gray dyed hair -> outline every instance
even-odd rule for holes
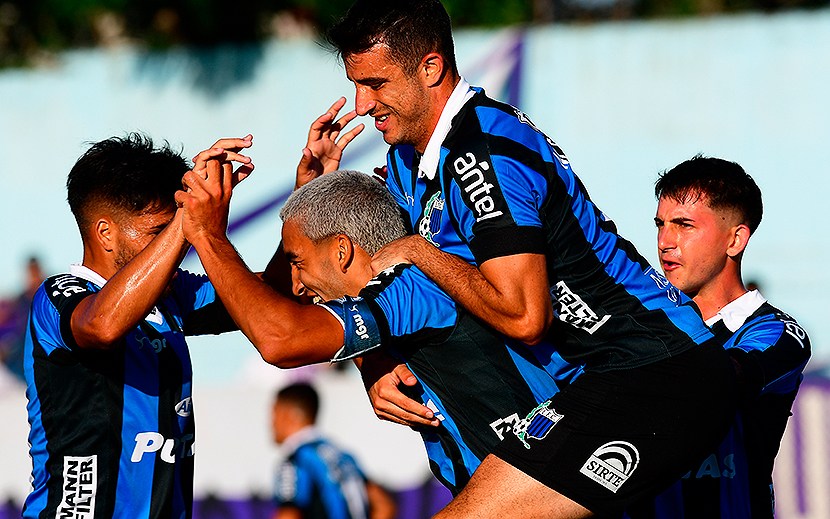
[[[379,181],[364,173],[348,170],[340,170],[320,176],[292,193],[281,210],[279,215],[284,222],[292,221],[304,235],[316,243],[328,237],[343,234],[371,255],[388,243],[407,234],[399,207],[393,197]]]

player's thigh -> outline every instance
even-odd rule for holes
[[[537,481],[494,455],[490,455],[485,458],[461,493],[437,515],[435,519],[466,518],[483,518],[562,519],[575,519],[594,516],[589,510]]]

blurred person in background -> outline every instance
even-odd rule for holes
[[[377,484],[368,480],[352,456],[338,448],[322,436],[315,426],[319,407],[319,395],[310,384],[296,383],[285,387],[278,391],[272,409],[272,428],[275,442],[279,445],[285,460],[277,470],[274,485],[274,495],[278,507],[272,519],[392,519],[396,516],[397,508],[393,497]]]
[[[33,298],[36,291],[45,278],[39,259],[35,256],[31,256],[27,261],[23,292],[16,298],[0,301],[0,359],[9,371],[19,380],[25,382],[25,377],[23,371],[23,356],[26,333],[27,320]]]
[[[762,195],[758,186],[739,164],[721,159],[697,156],[663,173],[656,183],[655,192],[658,202],[655,219],[659,257],[666,278],[694,300],[706,321],[733,361],[742,381],[741,405],[730,433],[721,445],[655,501],[638,505],[627,511],[632,519],[772,518],[774,514],[773,465],[802,376],[802,372],[811,355],[809,337],[793,318],[770,304],[758,291],[744,286],[741,270],[742,259],[751,236],[756,232],[763,213]]]

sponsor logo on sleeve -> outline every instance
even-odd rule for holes
[[[559,281],[551,290],[555,316],[561,321],[592,334],[596,332],[610,318],[610,314],[600,316],[594,311],[575,293],[566,285],[564,281]]]
[[[639,464],[639,453],[635,446],[625,441],[612,441],[600,447],[589,457],[580,470],[582,474],[614,493],[618,491],[622,484],[628,480]]]
[[[503,211],[496,209],[496,203],[490,193],[492,189],[498,192],[498,187],[494,184],[487,181],[488,177],[493,177],[493,173],[487,174],[492,168],[491,164],[485,160],[479,162],[473,153],[469,152],[454,160],[453,165],[456,180],[462,192],[462,196],[467,197],[467,205],[474,210],[476,221],[480,222],[503,215]]]
[[[90,456],[65,456],[63,467],[63,494],[61,502],[58,507],[56,517],[60,519],[92,519],[94,515],[97,486],[97,455]]]
[[[64,274],[53,279],[49,288],[51,296],[54,298],[60,296],[67,298],[73,295],[90,291],[85,287],[85,283],[74,276],[70,274]]]
[[[531,411],[525,419],[516,423],[513,430],[526,449],[530,449],[531,447],[527,440],[530,439],[541,440],[545,438],[552,429],[564,416],[558,413],[552,408],[550,408],[550,400],[544,402]]]

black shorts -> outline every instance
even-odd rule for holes
[[[722,347],[710,341],[676,356],[637,368],[602,372],[586,371],[572,384],[538,407],[492,451],[494,455],[542,483],[601,516],[619,517],[626,506],[641,499],[653,497],[679,479],[697,462],[718,446],[734,422],[738,398],[737,378],[731,362]]]

